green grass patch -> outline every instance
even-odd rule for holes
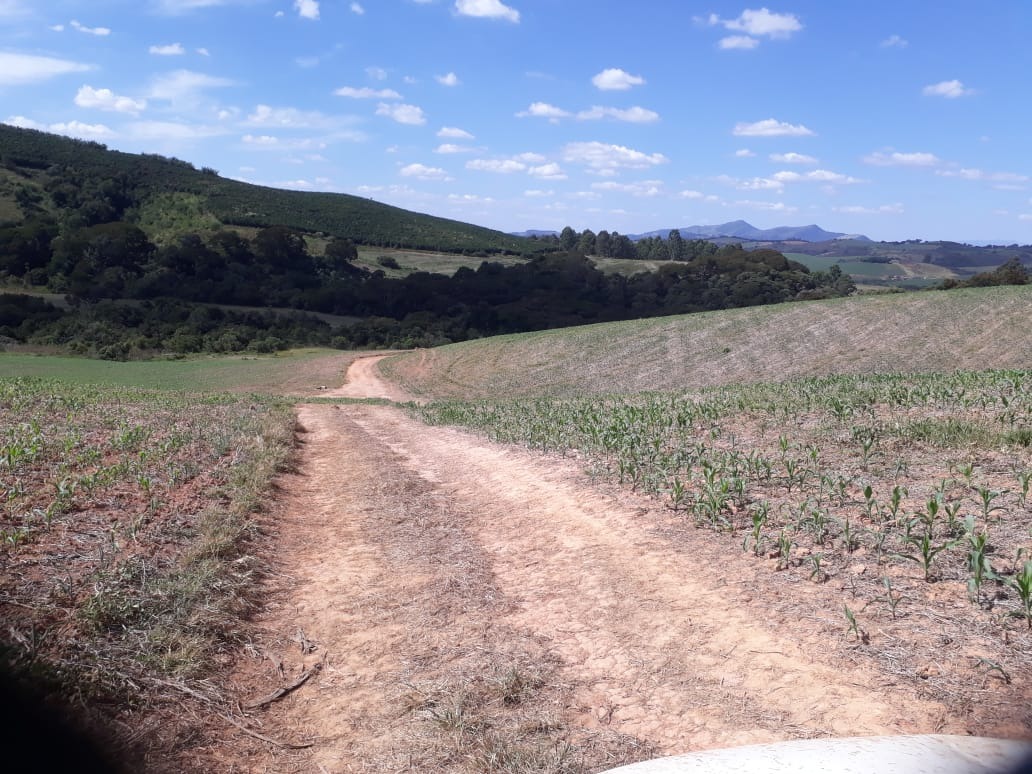
[[[206,357],[132,362],[117,362],[73,357],[0,353],[0,376],[50,378],[68,384],[87,384],[197,392],[253,392],[273,394],[304,394],[324,385],[339,386],[348,364],[356,355],[333,350],[312,349],[291,351],[275,355]]]

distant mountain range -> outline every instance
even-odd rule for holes
[[[866,241],[870,241],[866,236],[827,231],[814,224],[803,226],[783,226],[767,229],[758,229],[742,219],[716,225],[699,225],[677,228],[683,239],[694,239],[733,238],[750,241],[792,241],[821,242],[845,238]],[[626,235],[634,241],[650,237],[659,237],[666,239],[672,229],[662,229],[644,233]],[[557,231],[529,230],[513,235],[524,237],[557,235]]]

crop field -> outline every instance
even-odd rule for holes
[[[89,707],[117,706],[126,717],[161,703],[184,679],[206,675],[238,633],[240,620],[255,592],[256,561],[248,549],[255,530],[252,514],[259,508],[270,479],[290,455],[294,421],[292,407],[284,403],[223,394],[204,396],[108,386],[77,385],[45,379],[0,378],[0,533],[0,600],[5,622],[5,660],[38,684],[78,696]]]
[[[418,271],[442,274],[450,276],[463,267],[475,269],[485,261],[511,265],[523,263],[523,259],[513,256],[493,255],[489,257],[468,256],[457,254],[360,246],[358,249],[359,255],[355,264],[371,271],[383,271],[387,277],[403,277]],[[395,261],[399,268],[385,266],[380,262],[380,258]]]
[[[427,422],[475,427],[497,440],[578,457],[592,474],[647,494],[671,513],[671,531],[685,535],[698,529],[719,533],[729,552],[743,552],[793,584],[831,584],[840,591],[840,632],[862,658],[873,659],[892,673],[921,675],[937,697],[952,702],[977,702],[994,684],[1029,679],[1032,663],[1032,372],[1012,370],[945,374],[832,377],[691,392],[467,403],[438,401],[417,409]],[[1032,707],[1025,707],[1021,723],[1032,724]],[[939,665],[950,661],[949,678]]]
[[[195,392],[213,392],[262,393],[276,395],[310,395],[324,385],[339,383],[347,367],[359,354],[334,350],[311,349],[291,351],[275,355],[223,356],[128,362],[94,360],[85,358],[11,353],[0,353],[0,375],[14,377],[35,377],[58,380],[62,383],[104,385]]]
[[[525,396],[683,390],[737,383],[780,382],[810,376],[911,371],[947,373],[958,369],[1025,368],[1032,364],[1032,338],[1026,333],[1032,287],[1020,286],[872,296],[746,308],[504,336],[396,355],[383,362],[383,372],[413,394],[427,398],[479,399],[500,395]]]

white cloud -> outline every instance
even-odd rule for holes
[[[365,11],[364,7],[358,2],[352,2],[349,7],[352,13],[359,15],[364,15]]]
[[[939,170],[936,174],[945,177],[954,177],[971,181],[982,181],[998,183],[1023,183],[1028,182],[1030,178],[1026,175],[1008,172],[987,172],[983,170],[975,168],[962,168],[958,170]]]
[[[444,143],[435,148],[433,152],[440,154],[456,154],[474,152],[475,148],[448,143]]]
[[[474,135],[460,128],[454,127],[442,127],[435,135],[440,138],[461,139],[471,140],[475,139]]]
[[[559,164],[553,162],[537,166],[532,166],[527,169],[528,175],[544,180],[564,180],[568,177],[562,169]]]
[[[623,146],[595,141],[568,143],[563,150],[563,160],[572,163],[582,164],[593,170],[614,172],[621,168],[643,169],[665,163],[669,160],[663,154],[657,153],[649,154]]]
[[[935,166],[942,162],[933,153],[921,152],[906,153],[894,152],[879,152],[869,154],[863,158],[864,163],[875,166],[901,166],[924,167]]]
[[[280,140],[276,137],[268,135],[257,135],[246,134],[241,139],[243,143],[251,145],[270,146],[278,145]]]
[[[594,106],[588,110],[580,111],[576,116],[578,120],[596,120],[606,118],[632,123],[651,123],[659,120],[659,114],[651,110],[636,106],[626,109],[621,109],[609,107]]]
[[[664,183],[660,180],[645,180],[631,183],[619,183],[612,181],[593,183],[591,187],[595,190],[625,193],[641,198],[650,198],[662,195],[664,191]]]
[[[503,19],[513,23],[518,23],[520,19],[520,13],[514,9],[497,0],[456,0],[454,7],[458,14],[471,17]]]
[[[59,32],[63,32],[65,28],[63,24],[57,24],[47,27],[52,31]],[[2,17],[2,13],[0,13],[0,17]]]
[[[460,81],[454,72],[450,72],[445,75],[441,75],[435,76],[435,80],[439,83],[445,86],[452,87],[459,85]]]
[[[151,45],[148,50],[151,55],[167,56],[185,55],[185,50],[180,43],[176,42],[176,43],[165,45]]]
[[[408,104],[397,104],[393,105],[381,102],[377,107],[375,115],[388,117],[399,123],[409,125],[422,125],[426,123],[426,119],[423,111],[420,107]]]
[[[444,169],[424,165],[420,163],[413,163],[400,168],[399,175],[407,177],[414,177],[421,180],[449,181],[453,180]]]
[[[6,119],[4,123],[18,127],[43,131],[83,139],[97,139],[111,136],[115,133],[108,127],[102,124],[88,124],[75,120],[68,122],[62,122],[46,125],[22,116],[13,116]]]
[[[621,69],[617,68],[608,68],[593,76],[592,83],[600,90],[627,90],[634,86],[643,85],[646,81],[640,76],[632,75]]]
[[[878,207],[871,207],[854,205],[846,206],[832,207],[833,211],[844,214],[861,214],[868,215],[891,214],[903,214],[905,210],[902,204],[896,203],[889,205],[882,205]]]
[[[319,111],[303,111],[292,107],[276,108],[260,103],[242,124],[246,126],[257,127],[269,127],[277,129],[332,129],[337,128],[344,124],[354,123],[355,119],[348,117],[341,117],[329,116]]]
[[[525,152],[519,154],[514,157],[516,160],[531,164],[540,164],[546,161],[546,157],[541,154],[533,152]]]
[[[705,198],[705,194],[699,191],[695,190],[683,190],[677,194],[679,198],[682,198],[696,200]]]
[[[0,0],[0,19],[12,19],[22,17],[28,15],[28,9],[23,6],[20,0]]]
[[[741,179],[727,175],[721,175],[714,178],[716,182],[733,187],[739,190],[743,190],[758,191],[763,190],[780,191],[784,187],[782,181],[774,179],[757,177],[746,179]]]
[[[570,113],[560,108],[545,102],[535,102],[530,105],[526,111],[522,111],[516,114],[517,117],[539,117],[546,118],[553,122],[555,122],[562,118],[570,117]]]
[[[880,46],[884,48],[904,48],[908,46],[908,41],[896,33],[881,41]]]
[[[146,100],[138,100],[125,96],[120,96],[105,88],[95,89],[88,85],[84,85],[79,90],[74,99],[75,104],[80,107],[116,112],[128,113],[134,115],[146,109]]]
[[[195,100],[199,91],[211,88],[220,88],[235,85],[232,80],[187,70],[178,70],[154,78],[148,96],[154,99],[164,100],[174,103]]]
[[[370,66],[365,70],[368,77],[374,80],[382,81],[387,79],[388,73],[385,69],[380,67]]]
[[[203,56],[208,57],[210,56],[210,52],[207,48],[201,47],[196,49],[196,54]]]
[[[75,72],[81,72],[91,70],[92,66],[68,60],[42,56],[0,52],[0,86],[22,85],[39,82],[55,77]]]
[[[864,182],[860,179],[823,169],[820,169],[805,173],[800,173],[793,171],[780,171],[771,176],[776,181],[784,183],[791,182],[812,182],[834,184],[854,184]]]
[[[752,123],[740,122],[735,125],[732,133],[736,136],[761,136],[765,137],[786,136],[813,136],[815,133],[804,125],[794,125],[771,118]]]
[[[770,154],[769,159],[773,162],[806,165],[812,165],[818,163],[817,159],[808,155],[791,152],[786,153],[776,153]]]
[[[549,190],[531,189],[523,191],[523,196],[530,198],[543,198],[553,196],[555,195],[555,190]]]
[[[318,20],[320,16],[319,0],[294,0],[294,9],[298,12],[299,17],[312,20]]]
[[[938,96],[950,99],[953,99],[974,94],[974,90],[965,87],[961,81],[957,80],[949,80],[926,86],[923,88],[922,93],[926,96]]]
[[[735,151],[735,157],[740,158],[748,158],[753,157],[757,154],[750,150],[751,149],[743,148]]]
[[[527,165],[522,162],[510,159],[505,160],[483,159],[475,159],[466,163],[465,167],[470,170],[483,171],[504,174],[510,174],[527,170]]]
[[[332,93],[338,96],[347,97],[357,99],[379,99],[383,100],[394,99],[402,99],[401,95],[392,89],[382,89],[378,90],[367,87],[355,87],[345,86],[337,89]]]
[[[754,49],[760,45],[760,40],[749,36],[735,35],[737,36],[728,36],[720,39],[718,43],[718,47],[723,50],[749,50]]]
[[[158,8],[161,12],[172,15],[184,14],[197,9],[244,3],[249,0],[158,0]],[[280,11],[275,15],[282,16],[284,12]]]
[[[111,34],[111,29],[104,27],[90,27],[83,25],[76,20],[72,20],[69,25],[74,29],[83,33],[98,36],[107,36]]]
[[[713,13],[709,18],[709,24],[722,26],[729,30],[741,32],[754,37],[787,38],[804,27],[794,14],[771,13],[766,7],[759,9],[745,9],[740,16],[734,19],[721,19]]]
[[[794,206],[786,204],[783,202],[773,202],[749,200],[739,200],[733,203],[735,207],[744,207],[771,212],[788,213],[788,214],[796,212],[798,208]]]

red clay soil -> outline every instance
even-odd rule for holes
[[[540,733],[536,763],[496,770],[599,770],[649,756],[803,737],[927,733],[1028,736],[1030,730],[999,708],[945,706],[922,688],[919,677],[891,674],[847,648],[841,609],[830,589],[803,581],[792,586],[706,532],[672,533],[665,510],[644,498],[590,481],[574,461],[501,446],[461,430],[426,426],[395,406],[320,404],[300,407],[301,448],[298,472],[281,477],[283,513],[269,528],[275,546],[268,604],[258,622],[259,635],[236,676],[236,691],[243,704],[315,667],[313,677],[281,699],[247,713],[252,729],[279,742],[312,745],[289,750],[226,728],[224,748],[208,750],[227,771],[473,771],[490,769],[507,743]],[[374,357],[354,363],[338,396],[405,398],[379,378]],[[517,697],[490,691],[518,673],[527,689]]]

